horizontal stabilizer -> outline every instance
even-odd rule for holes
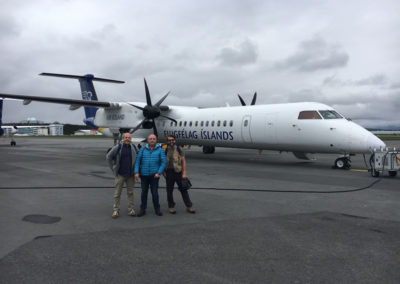
[[[118,103],[112,103],[108,102],[96,101],[78,100],[74,99],[58,98],[48,97],[28,96],[24,95],[8,94],[4,94],[0,93],[0,98],[5,98],[18,99],[26,101],[35,101],[51,103],[65,104],[69,105],[80,106],[94,107],[113,108],[118,108],[120,107]]]
[[[47,76],[60,77],[64,78],[77,79],[90,79],[94,81],[106,82],[111,83],[126,83],[123,81],[115,80],[102,78],[98,78],[91,74],[83,75],[84,76],[76,75],[61,74],[51,73],[41,73],[38,75]]]

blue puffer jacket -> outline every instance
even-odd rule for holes
[[[157,143],[155,147],[152,152],[147,143],[146,146],[142,147],[137,155],[134,168],[134,172],[135,174],[139,173],[139,167],[140,169],[140,175],[145,176],[151,176],[157,173],[160,175],[162,174],[166,166],[166,158],[164,150]]]

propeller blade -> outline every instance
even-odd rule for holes
[[[139,109],[143,111],[145,109],[143,108],[129,103],[128,104]]]
[[[255,92],[253,96],[253,98],[251,104],[251,105],[255,105],[257,97],[257,92]]]
[[[176,123],[178,122],[174,119],[164,115],[160,115],[160,116],[168,119]]]
[[[153,128],[154,134],[157,138],[158,136],[156,125],[154,119],[153,120]]]
[[[131,134],[138,130],[142,125],[144,121],[143,119],[137,126],[129,131],[130,133]]]
[[[145,77],[144,79],[145,89],[146,95],[146,99],[147,105],[152,106],[152,104],[150,94],[147,83]]]
[[[161,104],[170,93],[170,91],[160,99],[155,105],[155,106],[159,107]]]
[[[242,106],[246,106],[246,104],[240,95],[238,94],[239,99],[242,105]]]

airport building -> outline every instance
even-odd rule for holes
[[[52,124],[48,125],[25,125],[17,126],[17,134],[21,135],[36,136],[47,136],[51,135],[52,136],[63,135],[63,125],[59,124]]]

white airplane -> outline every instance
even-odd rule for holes
[[[98,101],[92,81],[123,83],[122,81],[96,78],[92,75],[81,76],[47,73],[41,73],[43,75],[77,79],[80,81],[83,100],[8,94],[0,94],[0,98],[23,99],[25,104],[35,101],[70,105],[72,111],[84,105],[86,116],[84,122],[88,125],[98,129],[104,128],[116,139],[120,133],[129,131],[139,137],[144,137],[153,132],[158,136],[160,142],[165,142],[168,134],[174,134],[181,144],[203,146],[203,153],[214,153],[216,147],[224,147],[284,151],[293,152],[296,157],[302,159],[309,159],[309,154],[318,153],[334,153],[342,155],[335,160],[334,166],[338,168],[350,168],[350,155],[372,153],[374,149],[385,148],[386,144],[373,134],[357,124],[346,119],[330,106],[320,103],[308,102],[261,105],[255,105],[256,93],[250,106],[246,106],[241,99],[242,106],[203,108],[183,106],[171,106],[161,105],[169,93],[163,96],[157,103],[153,104],[147,84],[145,79],[146,102],[116,102]]]

